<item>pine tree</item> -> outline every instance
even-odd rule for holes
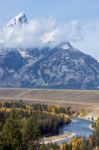
[[[20,121],[16,116],[14,111],[14,115],[11,115],[6,121],[5,125],[3,127],[2,134],[1,132],[2,136],[1,141],[0,141],[2,146],[1,146],[3,150],[5,149],[6,150],[6,149],[9,150],[20,150],[20,147],[22,143],[22,139],[21,126]]]
[[[28,118],[23,129],[23,144],[24,150],[28,150],[26,149],[31,150],[35,150],[33,149],[38,150],[39,150],[40,142],[40,132],[37,124],[36,121],[35,122],[33,118],[29,118],[29,120]]]

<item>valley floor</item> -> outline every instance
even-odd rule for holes
[[[23,100],[24,102],[35,103],[47,104],[65,106],[69,106],[73,109],[78,111],[84,108],[89,109],[87,110],[91,111],[90,116],[92,116],[96,119],[99,115],[99,90],[60,90],[42,89],[34,89],[10,88],[0,88],[0,101],[10,101]]]

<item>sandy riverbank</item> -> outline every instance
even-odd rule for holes
[[[45,144],[58,142],[62,140],[65,140],[73,137],[74,135],[75,137],[75,133],[67,133],[63,135],[53,136],[45,138],[44,137],[44,142]]]

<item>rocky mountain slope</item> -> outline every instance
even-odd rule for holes
[[[47,48],[37,49],[30,49],[26,50],[20,49],[13,49],[9,51],[9,49],[6,49],[4,54],[0,53],[0,86],[15,87],[42,87],[57,88],[61,88],[82,89],[98,89],[99,87],[99,64],[95,59],[90,56],[85,54],[78,50],[74,48],[68,43],[63,43],[63,45],[58,46],[51,49],[52,48],[45,47]]]

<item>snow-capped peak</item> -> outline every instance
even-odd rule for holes
[[[8,26],[21,25],[25,23],[27,23],[27,19],[26,15],[22,12],[21,13],[12,19],[7,25]]]
[[[60,44],[59,47],[60,48],[66,50],[73,48],[72,47],[70,43],[68,42],[64,42]]]

